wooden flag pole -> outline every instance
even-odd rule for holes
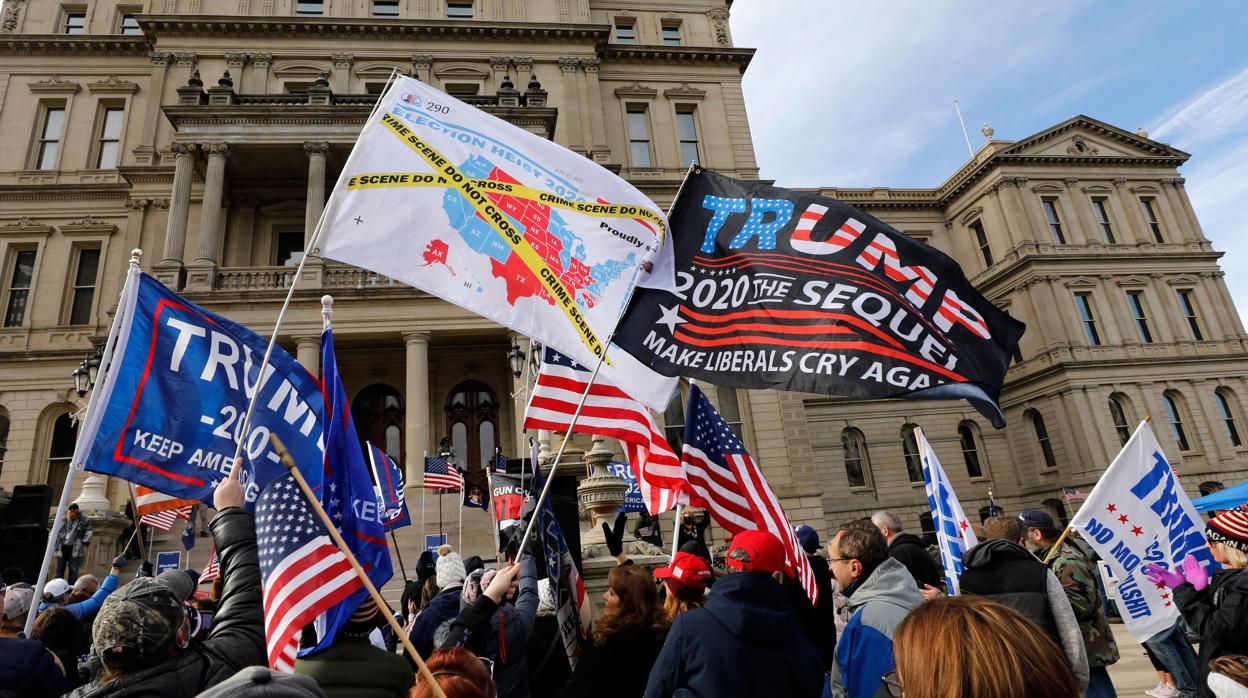
[[[354,571],[410,656],[415,660],[421,677],[426,681],[437,698],[447,698],[440,686],[394,616],[391,610],[342,538],[336,527],[317,499],[277,434],[270,433],[270,439],[282,463],[291,473],[305,497],[324,525],[327,531],[352,567]]]
[[[1067,527],[1052,547],[1042,562],[1047,565],[1050,561],[1057,553],[1061,545],[1074,529],[1067,525]],[[1145,416],[1141,424],[1137,427],[1137,431],[1146,424],[1151,423],[1151,416]],[[1072,520],[1077,517],[1077,512],[1072,516]],[[1087,498],[1083,501],[1086,505]],[[1092,490],[1095,491],[1095,485]],[[1089,492],[1089,498],[1092,496]]]

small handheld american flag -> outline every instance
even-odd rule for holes
[[[298,648],[298,637],[303,627],[363,586],[342,551],[334,544],[309,505],[291,474],[287,472],[273,481],[260,495],[256,507],[257,536],[262,577],[267,653],[270,668],[292,673]]]
[[[199,577],[198,584],[203,584],[215,580],[220,574],[219,559],[214,546],[211,552],[209,561],[207,566]]]
[[[191,507],[198,502],[188,499],[179,499],[147,487],[134,485],[133,494],[137,512],[141,524],[167,532],[179,518],[189,520],[191,516]]]
[[[1072,488],[1063,488],[1063,495],[1067,502],[1072,503],[1078,501],[1085,501],[1088,497],[1088,493]]]
[[[462,477],[453,463],[445,456],[425,457],[424,479],[422,486],[427,489],[441,489],[460,490],[463,485]]]

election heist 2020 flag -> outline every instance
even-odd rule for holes
[[[617,334],[617,344],[663,375],[682,375],[725,386],[778,389],[866,398],[889,397],[967,399],[998,428],[1005,422],[997,401],[1010,357],[1025,327],[979,295],[953,259],[854,208],[833,199],[735,179],[695,167],[671,212],[672,242],[677,272],[675,292],[638,288]]]
[[[316,254],[372,270],[423,290],[522,333],[591,367],[605,352],[633,283],[672,289],[674,285],[664,214],[637,188],[579,154],[472,107],[418,81],[400,76],[383,96],[374,117],[366,124],[328,202]],[[603,368],[604,375],[636,391],[635,398],[658,410],[664,408],[675,385],[618,349],[612,349]]]
[[[317,380],[281,348],[276,346],[262,379],[259,370],[269,340],[236,323],[189,302],[143,273],[129,279],[118,313],[122,313],[111,364],[92,406],[99,416],[87,419],[82,436],[90,446],[85,469],[110,475],[177,497],[211,503],[214,485],[228,475],[251,395],[258,390],[259,396],[243,453],[247,507],[252,507],[261,489],[285,470],[271,444],[269,433],[279,435],[312,488],[322,483],[324,401]]]
[[[1171,627],[1179,615],[1170,590],[1151,583],[1144,574],[1144,566],[1155,563],[1172,570],[1190,553],[1211,570],[1217,567],[1203,533],[1203,522],[1167,460],[1148,423],[1142,422],[1109,467],[1070,523],[1110,566],[1117,581],[1118,607],[1128,630],[1137,641],[1142,642]]]

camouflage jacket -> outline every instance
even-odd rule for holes
[[[1081,630],[1090,667],[1103,667],[1116,663],[1120,657],[1119,652],[1103,608],[1098,590],[1097,571],[1094,563],[1077,548],[1069,543],[1063,543],[1058,553],[1048,564],[1063,586]],[[1048,554],[1048,549],[1038,554],[1042,561]]]

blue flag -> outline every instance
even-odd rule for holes
[[[375,586],[380,588],[391,578],[393,571],[382,512],[349,411],[347,396],[338,373],[331,329],[326,329],[322,336],[322,388],[324,392],[326,412],[324,420],[327,425],[324,466],[324,486],[320,493],[323,508],[334,521],[344,540]],[[329,647],[355,610],[368,595],[367,590],[362,588],[325,612],[323,631],[318,622],[318,645],[300,652],[301,657]]]
[[[280,347],[275,347],[262,379],[259,370],[269,341],[241,325],[188,302],[146,274],[132,273],[126,281],[111,364],[100,382],[95,406],[84,422],[82,437],[90,446],[84,464],[88,470],[118,477],[176,497],[212,503],[213,487],[228,474],[252,393],[260,391],[245,448],[242,479],[250,509],[262,488],[285,471],[269,439],[270,432],[279,435],[312,488],[321,484],[324,401],[315,378]]]
[[[383,519],[387,531],[403,527],[412,524],[405,500],[405,481],[402,471],[390,456],[370,442],[368,447],[375,477],[379,487],[381,497]]]
[[[181,538],[182,543],[185,549],[189,551],[194,547],[196,540],[195,538],[194,513],[191,519],[187,521],[182,533]]]

